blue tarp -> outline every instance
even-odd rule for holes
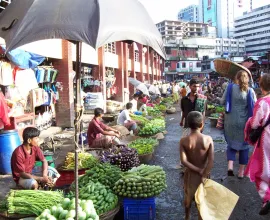
[[[14,49],[6,54],[6,55],[11,62],[15,65],[22,69],[24,69],[35,68],[45,60],[45,57],[29,52],[19,49]],[[6,47],[2,46],[4,50],[6,49],[4,48]]]

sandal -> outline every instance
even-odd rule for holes
[[[230,176],[235,176],[233,170],[228,170],[227,175]]]
[[[261,209],[259,213],[259,215],[267,215],[270,209],[270,201],[265,202],[267,203],[263,203],[265,204]]]

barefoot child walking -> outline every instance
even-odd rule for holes
[[[185,215],[185,220],[190,220],[190,211],[191,205],[195,195],[197,189],[202,182],[209,176],[211,168],[213,167],[214,153],[214,147],[212,137],[202,134],[201,131],[204,125],[203,122],[203,115],[199,112],[193,111],[188,114],[187,118],[187,122],[191,132],[188,136],[181,139],[180,142],[180,158],[182,163],[186,168],[184,175],[184,193]],[[200,215],[199,213],[199,219],[202,219]]]

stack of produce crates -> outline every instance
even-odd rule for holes
[[[139,199],[124,198],[123,202],[124,208],[124,220],[155,220],[155,197],[149,197],[151,198]]]

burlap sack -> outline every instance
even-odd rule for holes
[[[129,134],[130,133],[128,129],[124,126],[120,125],[116,125],[111,127],[113,128],[120,132],[122,136],[125,136]]]

